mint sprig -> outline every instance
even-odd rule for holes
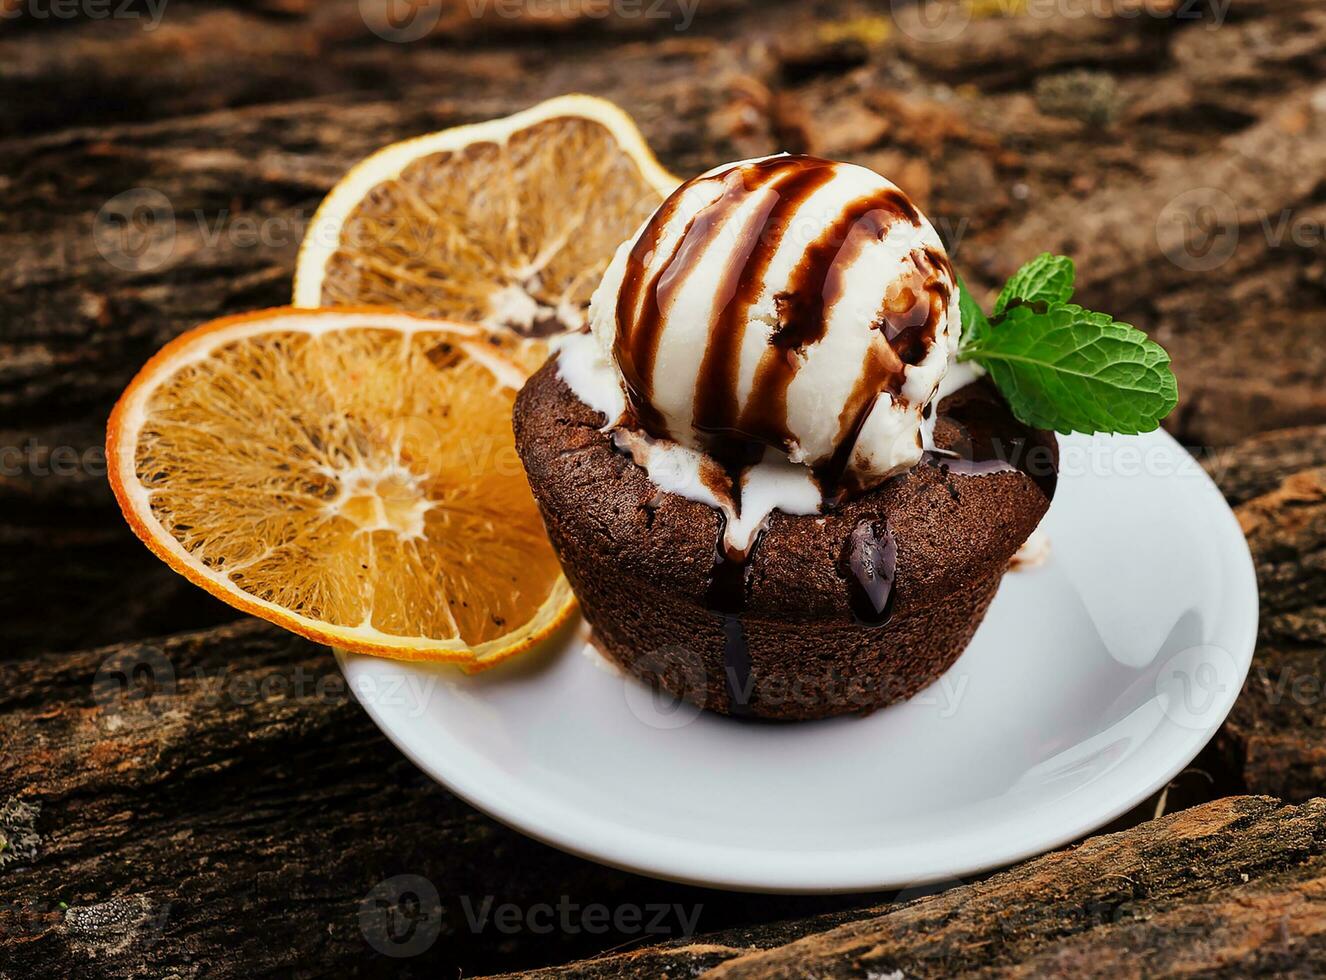
[[[991,318],[986,317],[959,279],[963,337],[958,359],[977,363],[989,373],[1016,417],[1026,425],[1063,432],[1110,432],[1133,434],[1154,430],[1177,404],[1177,385],[1167,352],[1135,327],[1068,302],[1073,292],[1074,268],[1071,259],[1045,254],[1025,265],[1004,285]]]
[[[1067,257],[1043,253],[1025,265],[1007,282],[996,301],[993,312],[996,317],[1004,314],[1010,306],[1020,303],[1031,305],[1042,304],[1049,306],[1067,303],[1072,297],[1074,289],[1075,269],[1073,261]]]

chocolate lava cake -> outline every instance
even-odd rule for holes
[[[967,645],[986,612],[1010,560],[1037,526],[1054,495],[1058,458],[1054,436],[1017,423],[992,386],[983,380],[958,390],[939,404],[933,451],[912,469],[817,515],[793,516],[776,511],[743,565],[723,559],[721,511],[659,489],[632,459],[615,448],[604,416],[583,403],[560,378],[555,357],[529,380],[514,405],[515,442],[552,541],[601,648],[632,674],[703,707],[726,714],[789,720],[868,712],[917,693],[952,665]]]

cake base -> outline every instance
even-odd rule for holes
[[[731,620],[716,621],[708,610],[684,607],[656,590],[633,596],[634,601],[651,605],[659,616],[683,623],[685,641],[640,648],[641,623],[623,627],[598,613],[620,607],[627,597],[597,591],[594,585],[572,583],[582,598],[582,608],[593,629],[595,646],[634,677],[674,697],[723,714],[783,721],[808,720],[850,713],[865,714],[918,693],[949,669],[965,650],[996,593],[1002,577],[997,575],[963,593],[943,614],[922,612],[871,630],[856,624],[830,626],[740,619],[747,651],[746,663],[734,662],[729,655]]]
[[[723,519],[709,506],[659,491],[640,467],[616,450],[601,428],[607,421],[567,389],[551,361],[526,384],[515,405],[516,444],[556,552],[603,649],[630,673],[680,698],[717,712],[767,719],[797,720],[871,711],[915,694],[949,668],[967,646],[996,592],[1009,560],[1038,524],[1052,497],[1058,454],[1053,436],[1020,426],[988,385],[972,385],[946,400],[936,426],[936,446],[978,458],[1004,456],[1014,465],[990,465],[936,458],[822,515],[793,516],[775,512],[736,582],[737,603],[715,602],[715,577],[729,572],[717,558]],[[863,618],[853,566],[853,535],[864,528],[887,533],[896,547],[896,576],[884,615]]]

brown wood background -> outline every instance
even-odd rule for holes
[[[1326,82],[1326,7],[1318,0],[961,0],[927,3],[698,1],[692,23],[681,0],[427,0],[387,21],[386,0],[0,0],[0,728],[0,980],[46,977],[458,976],[545,967],[573,976],[972,976],[1319,975],[1326,950],[1326,748]],[[1239,511],[1257,560],[1264,617],[1254,671],[1224,732],[1168,792],[1080,846],[941,893],[800,898],[726,894],[643,879],[563,855],[492,822],[414,771],[347,696],[326,651],[233,613],[170,574],[122,526],[105,483],[101,428],[114,397],[151,350],[182,330],[217,315],[286,302],[296,246],[320,198],[356,159],[395,139],[510,111],[566,90],[608,95],[633,113],[666,164],[680,174],[779,148],[859,160],[894,177],[936,218],[969,282],[987,290],[1035,252],[1054,249],[1078,259],[1082,301],[1146,327],[1173,351],[1183,399],[1170,427],[1199,453]],[[578,912],[574,930],[471,925],[465,911],[492,906],[597,905],[629,915],[600,933]],[[403,874],[427,879],[422,906],[394,902],[390,883]],[[662,935],[629,921],[666,905]],[[118,680],[138,664],[156,665],[156,682]],[[696,936],[684,936],[676,906],[696,915]],[[135,203],[158,218],[120,227]]]

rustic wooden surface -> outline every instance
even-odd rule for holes
[[[941,44],[907,3],[700,1],[693,25],[630,16],[631,5],[525,3],[524,17],[472,17],[470,0],[437,2],[435,29],[409,44],[382,39],[370,0],[173,0],[149,30],[148,15],[100,19],[90,4],[61,19],[24,0],[0,0],[0,117],[0,456],[0,963],[0,976],[449,976],[553,966],[622,947],[614,959],[566,967],[570,974],[652,976],[718,966],[735,975],[1008,975],[1307,974],[1323,955],[1323,782],[1326,777],[1326,204],[1326,13],[1315,0],[1234,0],[1233,5],[1121,0],[1114,5],[955,1],[953,11],[981,13]],[[1257,662],[1225,730],[1174,787],[1080,848],[896,908],[888,895],[807,898],[731,895],[646,880],[556,853],[488,820],[414,771],[349,699],[325,651],[234,614],[161,568],[121,525],[105,485],[101,427],[114,396],[154,347],[202,319],[286,301],[296,246],[319,199],[350,164],[383,143],[578,89],[611,96],[634,113],[666,164],[680,173],[783,147],[867,162],[893,176],[934,215],[971,285],[984,289],[1042,248],[1078,258],[1083,298],[1149,329],[1173,351],[1184,397],[1171,429],[1197,451],[1239,512],[1256,557],[1264,604]],[[490,896],[496,905],[666,909],[664,937],[627,924],[600,932],[471,926],[468,916]],[[380,934],[387,884],[403,874],[425,877],[439,897],[414,926],[428,947],[410,958]],[[166,208],[124,237],[115,219],[146,192]],[[1217,801],[1140,827],[1153,812]],[[679,938],[696,907],[698,938]],[[133,664],[157,667],[153,686]]]
[[[648,978],[703,973],[712,978],[801,978],[1002,976],[1007,977],[1160,976],[1199,973],[1204,977],[1317,976],[1326,953],[1326,799],[1292,807],[1264,797],[1234,797],[1193,808],[1119,834],[1098,836],[1071,850],[1046,856],[985,880],[906,902],[855,910],[849,915],[824,918],[805,935],[733,931],[524,974],[535,978]]]

